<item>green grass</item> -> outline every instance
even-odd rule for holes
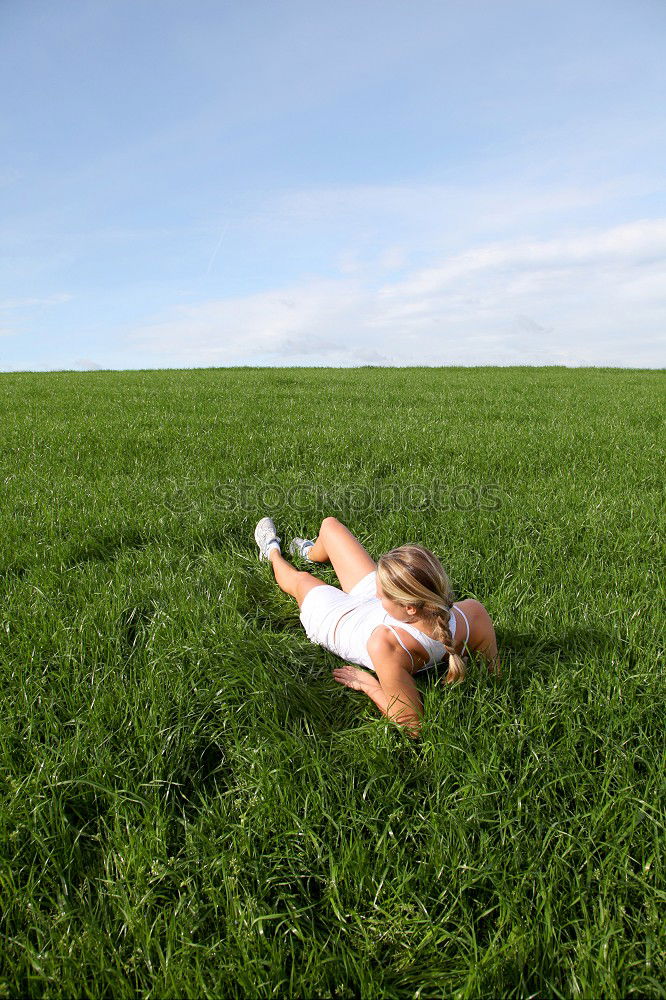
[[[0,669],[2,673],[0,847],[2,945],[0,996],[179,997],[494,997],[664,997],[664,833],[663,372],[547,369],[253,369],[0,376]],[[285,539],[314,532],[329,513],[345,521],[375,555],[408,541],[425,543],[444,561],[460,596],[482,599],[495,621],[505,670],[498,684],[476,665],[461,688],[425,687],[425,725],[418,745],[380,718],[368,700],[332,682],[333,656],[306,640],[295,606],[256,559],[253,526],[268,511]]]

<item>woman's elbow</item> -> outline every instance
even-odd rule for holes
[[[399,717],[394,717],[394,720],[407,735],[414,739],[419,739],[421,732],[421,717],[417,715],[404,715]]]
[[[415,706],[397,712],[392,715],[393,720],[412,738],[416,738],[420,737],[422,717],[422,706],[417,707]]]

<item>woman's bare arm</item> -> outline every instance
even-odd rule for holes
[[[408,659],[402,648],[398,653],[391,640],[376,632],[368,641],[368,651],[376,670],[376,677],[361,669],[350,665],[346,665],[333,671],[334,679],[353,689],[366,693],[383,714],[402,725],[411,736],[418,736],[420,729],[422,710],[421,698],[413,678],[401,661]]]
[[[399,699],[399,695],[389,696],[386,692],[377,678],[364,669],[348,664],[333,670],[333,676],[335,680],[351,689],[365,693],[373,702],[384,716],[391,718],[405,727],[409,734],[415,737],[419,735],[420,725],[420,703],[418,712],[412,703],[407,704]]]

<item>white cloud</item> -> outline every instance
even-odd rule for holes
[[[603,181],[596,176],[583,178],[577,183],[564,184],[515,175],[515,165],[498,160],[487,165],[486,176],[453,183],[360,184],[289,191],[265,199],[239,223],[260,234],[270,230],[286,238],[295,231],[301,236],[318,237],[323,233],[349,240],[344,254],[358,260],[361,248],[376,247],[378,234],[384,241],[383,252],[398,250],[402,257],[408,249],[416,252],[433,247],[458,249],[474,241],[489,241],[499,234],[502,238],[534,232],[548,236],[550,228],[559,233],[571,218],[579,229],[587,213],[591,214],[627,199],[631,200],[661,189],[661,178],[636,175]]]
[[[348,340],[350,318],[361,316],[366,307],[365,291],[351,281],[325,281],[321,280],[239,298],[214,301],[192,306],[178,306],[170,316],[140,329],[131,337],[136,346],[186,362],[204,364],[232,364],[240,357],[272,356],[297,357],[317,356],[328,357],[353,351]],[[358,350],[367,350],[367,345],[359,342]]]
[[[50,296],[38,298],[21,298],[0,300],[0,311],[18,310],[22,309],[63,304],[72,300],[72,295],[65,293],[59,293]]]
[[[658,342],[666,326],[666,220],[647,220],[552,240],[508,241],[473,247],[432,267],[415,270],[404,279],[374,286],[354,276],[310,281],[269,292],[175,308],[168,315],[133,332],[133,346],[152,353],[165,364],[196,365],[269,363],[484,364],[597,364],[660,367],[665,359]]]
[[[462,281],[474,279],[481,273],[503,272],[516,277],[519,286],[524,277],[542,272],[551,276],[557,275],[559,269],[565,269],[568,278],[571,268],[607,266],[616,262],[625,266],[634,267],[655,257],[666,262],[666,219],[640,221],[573,237],[536,241],[506,241],[475,248],[452,257],[439,265],[425,269],[403,282],[388,287],[383,291],[384,297],[400,299],[437,293],[453,283],[459,288]]]
[[[645,220],[548,240],[514,240],[474,246],[431,267],[416,269],[402,279],[378,284],[348,274],[337,279],[316,279],[258,294],[178,307],[162,318],[133,332],[132,346],[151,353],[164,364],[204,365],[290,362],[297,364],[389,363],[394,364],[598,364],[661,367],[665,353],[658,347],[666,325],[666,220]]]
[[[75,361],[74,364],[77,369],[81,369],[85,371],[98,371],[102,370],[102,366],[88,358],[80,358]]]

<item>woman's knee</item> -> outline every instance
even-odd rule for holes
[[[298,574],[292,596],[295,597],[300,606],[304,597],[308,591],[322,582],[306,571],[299,571]]]
[[[320,533],[333,529],[342,523],[334,516],[328,516],[323,519],[321,526]]]

